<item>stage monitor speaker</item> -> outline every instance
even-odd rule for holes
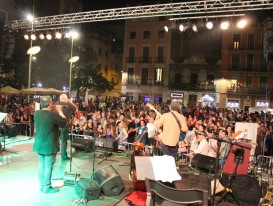
[[[200,154],[196,154],[193,158],[191,162],[191,166],[201,172],[208,173],[214,173],[215,169],[215,164],[216,158]]]
[[[114,168],[110,165],[107,166],[100,169],[95,172],[95,178],[100,185],[105,196],[116,196],[120,194],[124,187],[124,184],[120,176]]]
[[[229,174],[233,174],[234,171],[236,167],[237,162],[238,164],[237,170],[236,174],[242,174],[247,175],[248,173],[248,167],[249,163],[250,155],[251,150],[243,148],[237,145],[233,145],[229,153],[226,161],[224,166],[223,167],[223,172]],[[249,144],[245,143],[239,143],[239,145],[241,145],[245,147],[249,147],[251,148]]]
[[[71,145],[73,148],[77,150],[81,150],[87,152],[93,152],[94,148],[94,141],[91,139],[77,138],[76,136],[73,141]]]

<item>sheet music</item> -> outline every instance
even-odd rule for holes
[[[140,180],[145,180],[145,178],[151,178],[149,179],[159,180],[163,182],[172,182],[177,180],[181,180],[182,178],[178,173],[176,167],[175,161],[173,157],[169,156],[155,156],[151,157],[141,156],[135,156],[136,169],[137,175],[137,179]]]

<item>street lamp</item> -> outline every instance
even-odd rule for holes
[[[71,85],[72,71],[72,64],[77,61],[79,60],[79,56],[72,56],[69,60],[70,64],[70,68],[69,81],[69,96],[71,99]]]
[[[32,47],[27,50],[27,54],[30,55],[29,60],[29,68],[28,83],[28,88],[30,88],[31,80],[31,75],[32,59],[32,55],[34,55],[40,52],[41,48],[39,46],[36,46]]]

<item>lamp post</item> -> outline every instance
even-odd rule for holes
[[[70,68],[69,79],[69,96],[71,99],[71,86],[72,72],[72,64],[75,62],[79,60],[79,56],[72,56],[69,60],[70,64]]]
[[[32,55],[34,55],[40,52],[41,48],[39,46],[35,46],[33,47],[32,47],[27,50],[27,54],[29,55],[29,68],[28,83],[28,88],[30,88],[31,80],[31,75],[32,59]]]

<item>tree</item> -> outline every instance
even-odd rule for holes
[[[87,46],[82,49],[81,50],[79,57],[80,57],[79,61],[73,64],[72,75],[72,89],[76,90],[77,92],[77,99],[79,99],[79,96],[80,92],[85,92],[89,89],[96,90],[100,92],[103,92],[107,90],[112,90],[114,86],[114,85],[107,80],[107,79],[102,76],[96,63],[97,63],[97,59],[96,55],[92,50],[90,47]]]

